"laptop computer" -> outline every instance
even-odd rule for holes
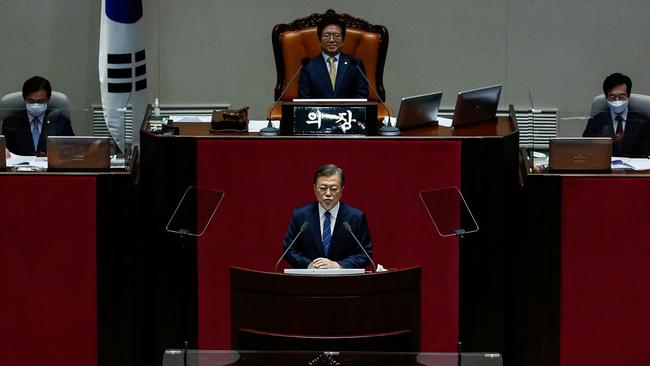
[[[603,172],[610,171],[611,167],[612,147],[612,139],[608,137],[572,138],[574,137],[564,138],[549,138],[549,170],[557,172],[559,171],[564,172],[570,171],[579,172]]]
[[[3,135],[0,135],[0,170],[4,170],[6,167],[6,158],[7,160],[6,153],[6,144],[5,139]]]
[[[501,84],[467,91],[459,92],[456,102],[452,123],[452,128],[459,128],[476,123],[491,120],[495,118],[502,88]]]
[[[437,125],[438,114],[442,96],[442,92],[435,92],[437,93],[432,93],[402,98],[397,119],[397,127],[402,130],[405,130],[417,128]]]
[[[82,136],[49,136],[47,139],[48,161],[48,170],[110,170],[110,146],[108,137]]]

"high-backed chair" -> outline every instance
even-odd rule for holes
[[[25,102],[22,95],[22,92],[18,91],[7,94],[0,99],[0,118],[3,118],[17,110],[25,110]],[[50,100],[48,102],[48,109],[58,109],[66,118],[70,119],[70,110],[68,98],[65,94],[57,91],[52,91]]]
[[[632,93],[629,98],[629,108],[634,111],[645,114],[650,116],[650,96],[639,94]],[[592,102],[590,115],[593,116],[599,113],[610,110],[604,95],[600,94],[594,98]]]
[[[315,13],[305,18],[297,19],[288,24],[279,24],[274,27],[272,33],[272,40],[276,66],[277,78],[274,96],[274,101],[279,98],[288,84],[288,89],[282,97],[281,101],[290,101],[298,96],[299,74],[289,86],[290,80],[300,67],[301,60],[306,57],[314,57],[321,53],[320,44],[316,28],[323,16],[337,16],[346,24],[346,34],[342,52],[355,56],[363,61],[368,79],[377,88],[377,93],[369,85],[369,101],[379,101],[378,95],[385,101],[385,92],[383,84],[383,73],[386,57],[389,38],[387,29],[380,25],[373,25],[362,19],[352,17],[348,14],[337,14],[334,10],[330,9],[323,14]],[[270,113],[272,119],[280,121],[282,114],[281,105],[277,104]],[[382,119],[388,113],[383,106],[378,105],[378,120]]]

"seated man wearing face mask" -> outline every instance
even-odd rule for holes
[[[607,111],[597,114],[590,118],[583,133],[583,137],[611,137],[613,141],[613,156],[634,157],[647,157],[650,153],[650,120],[646,111],[635,111],[630,109],[628,105],[632,84],[631,80],[628,76],[615,72],[604,80],[603,89],[609,107]]]
[[[2,126],[2,133],[5,137],[7,149],[12,153],[20,155],[45,155],[47,151],[46,141],[48,136],[74,136],[70,121],[58,110],[49,110],[47,104],[51,96],[51,85],[49,81],[39,76],[35,76],[25,81],[22,90],[22,95],[26,105],[26,110],[18,111],[4,119]]]

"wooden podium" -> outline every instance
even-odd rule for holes
[[[231,325],[233,349],[268,350],[330,350],[353,351],[418,351],[420,336],[420,267],[385,272],[335,276],[289,275],[231,267]]]

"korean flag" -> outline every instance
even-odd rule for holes
[[[144,43],[144,26],[142,0],[102,0],[99,57],[99,77],[103,110],[108,130],[119,148],[124,152],[126,140],[124,120],[127,105],[132,105],[133,111],[133,134],[132,141],[133,145],[139,145],[139,130],[146,110],[147,98],[146,57]]]

